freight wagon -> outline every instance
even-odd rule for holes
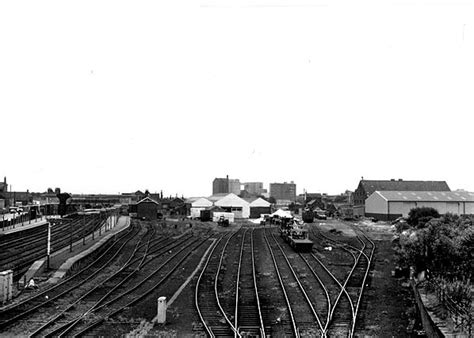
[[[280,234],[284,241],[288,243],[295,251],[300,252],[311,252],[313,246],[313,242],[309,238],[308,230],[303,228],[298,224],[294,221],[281,225],[280,230]]]

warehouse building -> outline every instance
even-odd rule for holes
[[[214,203],[214,205],[222,208],[226,212],[230,212],[234,214],[236,218],[249,218],[250,214],[250,203],[239,197],[235,193],[231,193],[217,199]],[[208,199],[212,201],[217,196],[212,196]]]
[[[354,215],[359,216],[364,216],[365,212],[365,200],[376,191],[451,191],[446,181],[407,181],[402,179],[380,180],[367,180],[361,179],[353,195],[354,211]]]
[[[270,214],[271,212],[271,203],[261,198],[258,198],[252,201],[251,201],[249,205],[250,209],[250,218],[259,218],[261,214]]]
[[[246,182],[244,183],[243,184],[243,190],[249,193],[249,195],[254,196],[258,196],[267,193],[267,190],[263,188],[263,182]]]
[[[155,220],[158,218],[159,204],[159,203],[149,197],[145,197],[145,198],[139,201],[136,205],[136,209],[137,217],[141,219],[150,220]]]
[[[451,213],[459,215],[470,214],[474,214],[474,193],[468,192],[434,191],[375,191],[365,200],[365,215],[368,217],[374,217],[381,220],[393,220],[399,217],[407,217],[411,209],[418,207],[430,207],[434,208],[441,214]]]
[[[226,193],[233,193],[237,195],[240,194],[241,188],[241,184],[239,179],[229,179],[229,177],[227,174],[226,178],[215,178],[213,181],[213,195],[215,194]]]

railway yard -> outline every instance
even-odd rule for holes
[[[361,336],[409,336],[407,329],[413,304],[409,289],[390,274],[395,266],[391,243],[392,234],[387,228],[377,228],[331,219],[305,225],[314,246],[309,252],[297,252],[280,236],[279,227],[272,225],[254,225],[249,222],[235,223],[228,227],[220,227],[211,222],[186,221],[143,221],[132,219],[130,226],[96,252],[86,258],[57,283],[53,284],[47,279],[54,271],[44,272],[38,289],[22,293],[11,302],[0,309],[0,334],[5,335],[68,336],[98,335],[205,336],[302,336],[306,337]],[[0,236],[1,243],[10,249],[0,257],[2,266],[23,271],[34,255],[31,251],[39,250],[33,243],[42,242],[33,232],[44,234],[44,228],[40,227],[27,236],[14,236]],[[166,324],[157,324],[157,298],[165,296],[168,302]],[[53,230],[58,242],[63,241],[66,246],[72,234],[58,229],[71,229],[70,223],[59,222]],[[97,218],[80,221],[86,224],[80,231],[93,231],[101,224]],[[25,256],[16,264],[9,258],[20,246]]]

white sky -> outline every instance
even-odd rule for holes
[[[96,1],[0,1],[0,132],[2,143],[0,177],[6,176],[14,190],[45,191],[49,186],[76,193],[113,193],[134,191],[138,189],[190,196],[212,194],[212,178],[229,176],[244,181],[282,182],[294,180],[298,191],[337,193],[355,189],[361,176],[367,179],[402,179],[446,180],[451,188],[474,191],[473,169],[474,55],[474,1],[440,0],[344,1],[306,0]]]

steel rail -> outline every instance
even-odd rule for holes
[[[111,261],[120,253],[123,248],[138,232],[127,239],[116,251],[113,256],[93,273],[89,275],[82,281],[75,285],[70,286],[66,290],[59,293],[59,294],[44,300],[46,295],[52,291],[59,289],[62,286],[71,281],[92,267],[102,259],[118,242],[113,243],[109,248],[96,259],[88,265],[76,273],[59,283],[37,294],[33,297],[27,299],[15,305],[4,310],[0,314],[9,312],[27,304],[29,302],[41,299],[41,303],[35,305],[15,316],[4,321],[0,322],[0,328],[7,327],[21,318],[52,302],[60,297],[64,294],[69,292],[91,279],[98,273]],[[121,238],[133,230],[130,230],[120,236]]]
[[[61,337],[69,333],[72,329],[78,325],[81,320],[89,314],[94,312],[98,310],[104,306],[98,306],[106,299],[116,290],[126,282],[132,277],[145,265],[151,261],[145,262],[146,259],[149,254],[150,245],[148,245],[145,253],[141,259],[139,265],[131,272],[91,306],[89,309],[72,320],[70,322],[63,325],[61,330],[57,330],[48,336],[56,336]],[[109,305],[132,291],[126,291],[117,296],[105,305]],[[170,248],[162,248],[159,254],[162,254]],[[182,241],[173,246],[173,248],[177,247],[185,241]],[[97,286],[93,289],[95,290],[101,286]],[[113,276],[118,275],[120,271]],[[155,253],[160,250],[152,252]],[[122,270],[126,268],[124,267]],[[113,278],[107,279],[109,280]],[[136,262],[137,260],[133,261]]]
[[[278,278],[281,286],[290,316],[292,327],[295,337],[299,338],[300,337],[299,332],[297,328],[294,316],[290,302],[281,276],[276,261],[273,251],[266,235],[266,229],[263,230],[264,238],[266,242],[269,249]]]
[[[222,236],[212,244],[212,249],[208,256],[206,261],[203,267],[196,283],[195,292],[195,305],[200,319],[206,331],[209,335],[211,337],[215,337],[211,329],[207,324],[203,317],[202,312],[199,306],[199,296],[198,298],[199,290],[199,286],[203,275],[209,264],[209,262],[217,246],[223,238],[225,236]]]
[[[357,296],[355,305],[351,298],[350,299],[352,310],[352,316],[353,318],[351,328],[349,334],[349,338],[354,336],[355,327],[360,304],[365,286],[365,282],[367,277],[370,270],[370,267],[375,249],[375,243],[367,237],[363,231],[359,229],[356,230],[354,226],[349,224],[350,227],[353,228],[356,235],[357,240],[362,244],[362,249],[353,246],[349,244],[338,241],[326,236],[320,232],[321,236],[335,243],[341,243],[343,244],[342,248],[348,251],[345,247],[346,246],[350,248],[359,252],[355,264],[351,270],[344,286],[346,288],[347,283],[352,276],[354,271],[356,267],[360,262],[361,255],[365,257],[367,261],[367,267],[364,273],[363,281]],[[370,257],[363,251],[366,249],[367,245],[360,237],[357,233],[357,230],[363,233],[364,237],[369,241],[372,246]]]
[[[235,304],[234,321],[234,327],[238,329],[238,311],[239,295],[240,275],[241,269],[244,244],[246,234],[248,230],[249,229],[246,229],[243,234],[242,239],[239,258],[237,275],[236,286]],[[234,331],[234,337],[237,337],[237,333],[238,332]]]
[[[237,329],[232,323],[225,312],[220,302],[219,296],[218,293],[218,280],[225,252],[226,249],[229,242],[239,231],[236,231],[228,238],[223,248],[221,253],[216,275],[214,281],[214,289],[215,295],[219,309],[224,317],[226,321],[230,326],[234,333],[237,337],[241,337],[241,335],[239,334]]]
[[[37,336],[48,327],[55,323],[60,318],[82,301],[86,297],[94,292],[100,285],[96,286],[84,294],[51,319],[33,332],[28,335],[31,336]],[[142,247],[142,241],[146,234],[137,242],[132,253],[128,259],[118,271],[109,277],[105,280],[100,283],[103,284],[117,275],[126,268],[130,266],[132,260],[135,256],[138,251]],[[71,322],[61,326],[61,327],[46,335],[47,336],[56,335],[60,333],[63,329],[71,323]],[[154,231],[151,236],[154,236],[155,231]],[[150,241],[149,239],[148,244],[149,246]]]
[[[325,337],[327,336],[327,328],[329,324],[330,318],[331,305],[331,301],[330,296],[328,290],[318,275],[310,265],[306,258],[300,253],[299,254],[302,259],[303,259],[307,266],[309,268],[313,275],[315,277],[322,288],[325,294],[328,305],[328,309],[326,319],[326,323],[322,329],[322,336]]]
[[[323,331],[323,326],[318,314],[317,313],[313,306],[312,302],[304,288],[297,274],[293,268],[286,254],[281,246],[276,239],[273,233],[272,234],[273,240],[274,240],[282,254],[299,287],[307,302],[312,312],[315,317],[321,331],[322,333]]]
[[[322,234],[322,232],[318,230],[319,234],[323,237],[332,242],[338,244],[341,249],[348,252],[352,256],[354,261],[351,269],[348,275],[344,281],[342,286],[339,281],[334,277],[335,281],[341,286],[341,290],[331,310],[331,315],[330,313],[331,322],[334,315],[335,310],[343,293],[346,295],[350,305],[351,311],[351,318],[352,316],[351,327],[354,320],[354,305],[352,299],[347,291],[346,287],[354,271],[358,264],[361,253],[357,257],[353,252],[345,247],[349,244],[342,242],[338,241],[331,238]],[[313,258],[315,258],[329,273],[329,271],[316,256],[312,254]],[[349,336],[351,336],[351,329],[349,329]],[[356,247],[355,250],[359,251]]]
[[[203,244],[208,241],[209,237],[208,237],[203,240],[201,240],[198,244],[191,248],[190,252],[179,260],[172,268],[169,272],[164,275],[161,279],[143,293],[124,305],[119,308],[108,313],[101,318],[92,323],[73,336],[81,336],[83,335],[102,323],[105,320],[114,316],[125,309],[130,307],[140,301],[145,297],[152,292],[167,280],[181,265],[189,256]],[[188,245],[176,253],[167,260],[154,271],[154,272],[147,276],[147,278],[125,292],[98,308],[94,309],[95,312],[98,309],[108,305],[116,301],[116,300],[133,291],[139,287],[147,281],[164,267],[172,260],[180,254],[189,249],[189,245]],[[199,241],[199,239],[192,242],[194,243]]]
[[[140,260],[138,267],[137,267],[110,290],[104,296],[85,312],[74,318],[68,322],[62,325],[46,335],[47,337],[58,336],[62,336],[68,332],[72,327],[76,325],[79,320],[89,313],[96,307],[116,289],[135,274],[140,268],[148,254],[149,251],[152,246],[151,241],[156,232],[154,228],[151,236],[145,245],[136,246],[132,254],[125,264],[116,272],[87,292],[78,299],[78,300],[65,310],[63,311],[64,313],[74,306],[79,303],[107,282],[111,280],[115,277],[119,275],[125,269],[130,267],[138,261]],[[137,251],[144,246],[146,246],[145,252],[141,258],[137,258],[133,259]],[[164,241],[162,239],[158,238],[157,243]]]
[[[370,266],[371,266],[376,246],[374,242],[369,238],[367,236],[363,231],[359,229],[362,233],[365,238],[369,241],[372,246],[372,248],[370,252],[370,256],[366,259],[368,260],[367,264],[367,268],[364,275],[361,289],[358,297],[356,306],[354,319],[351,331],[354,335],[357,316],[359,312],[360,303],[362,298],[363,293],[365,289],[367,277],[370,270]]]
[[[266,337],[264,324],[263,321],[262,313],[259,296],[258,293],[258,289],[256,277],[256,272],[255,261],[254,250],[253,235],[254,229],[252,229],[251,232],[251,242],[252,270],[254,287],[256,298],[259,317],[260,324],[261,328],[261,335],[262,337]]]

